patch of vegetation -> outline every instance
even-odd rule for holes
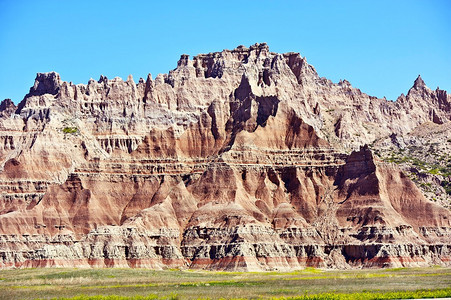
[[[439,201],[441,205],[451,208],[451,201],[449,195],[451,195],[451,157],[445,148],[441,147],[438,143],[432,143],[428,142],[421,146],[410,145],[404,148],[393,147],[382,149],[377,149],[380,151],[375,152],[383,161],[400,165],[403,171],[425,194],[427,198],[433,201]]]
[[[447,194],[450,195],[451,195],[451,182],[447,181],[443,181],[442,180],[441,185],[444,189]]]
[[[387,162],[399,164],[404,164],[406,163],[416,167],[418,169],[423,170],[430,174],[435,175],[440,175],[446,177],[451,175],[451,163],[446,166],[442,166],[438,164],[432,164],[413,156],[405,155],[401,150],[397,153],[392,151],[388,157],[382,157],[383,160]],[[442,158],[438,161],[445,161],[447,160]]]
[[[115,295],[105,296],[101,295],[93,296],[89,296],[83,295],[70,298],[55,298],[53,299],[66,300],[145,300],[166,299],[170,300],[175,299],[173,300],[178,299],[180,298],[175,294],[173,294],[166,297],[158,297],[157,295],[135,296],[130,297],[126,296],[121,296]]]
[[[291,297],[282,296],[280,297],[270,297],[274,300],[348,300],[373,299],[410,299],[433,298],[445,298],[451,296],[451,288],[446,289],[426,290],[409,291],[387,292],[373,292],[343,293],[332,293],[334,292],[303,295]],[[84,295],[71,298],[56,298],[62,300],[143,300],[166,299],[179,299],[176,293],[168,296],[160,297],[156,295],[138,296],[127,297],[129,296],[116,296],[118,295],[104,296],[100,295],[96,296],[84,296]],[[288,289],[279,289],[269,293],[274,295],[291,294],[295,291]],[[248,298],[223,298],[221,299],[246,299]]]
[[[451,293],[451,287],[450,289],[431,290],[408,291],[383,293],[377,292],[364,292],[347,294],[325,293],[310,295],[306,295],[298,297],[292,297],[288,298],[282,297],[273,299],[310,300],[324,299],[331,300],[338,300],[377,299],[401,299],[424,298],[437,298],[448,297]]]
[[[394,299],[430,297],[451,297],[449,282],[451,268],[433,268],[410,268],[367,270],[347,270],[331,271],[311,268],[289,272],[220,272],[189,270],[190,271],[173,270],[157,271],[145,269],[40,269],[0,270],[0,299],[27,299],[118,300],[133,299],[138,300],[155,299],[261,299]],[[432,285],[435,290],[428,290]]]
[[[423,190],[430,192],[432,191],[432,185],[433,184],[429,183],[420,182],[419,185]]]
[[[451,176],[451,164],[449,164],[445,167],[443,167],[439,169],[439,173],[445,177],[447,177]]]
[[[65,127],[64,129],[63,127],[63,132],[67,134],[74,134],[78,132],[78,128],[76,127]]]
[[[431,169],[427,172],[433,175],[438,175],[439,173],[439,169],[438,168],[435,168]]]

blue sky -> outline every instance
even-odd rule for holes
[[[352,85],[373,96],[395,99],[411,87],[415,78],[420,74],[428,86],[434,89],[438,86],[451,92],[451,1],[444,0],[312,1],[244,1],[186,1],[52,1],[48,0],[32,1],[0,0],[0,99],[10,98],[17,104],[32,86],[37,72],[57,71],[66,82],[85,83],[91,78],[98,79],[102,73],[110,78],[117,76],[125,78],[131,73],[136,81],[151,72],[154,77],[159,73],[165,73],[174,68],[181,54],[185,53],[190,55],[232,49],[241,44],[248,46],[257,42],[266,42],[273,52],[299,52],[315,67],[319,74],[336,82],[343,78],[349,80]]]

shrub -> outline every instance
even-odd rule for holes
[[[64,133],[69,134],[73,134],[78,132],[78,128],[74,127],[65,127],[63,130]]]

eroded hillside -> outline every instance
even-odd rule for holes
[[[449,175],[444,174],[449,158],[435,157],[426,163],[441,165],[433,175],[442,176],[436,184],[441,200],[427,199],[415,183],[415,171],[396,164],[411,161],[392,154],[431,143],[448,138],[451,115],[451,98],[443,90],[430,91],[419,76],[410,91],[394,102],[369,96],[344,81],[335,84],[317,74],[314,68],[298,53],[271,53],[266,43],[195,56],[182,55],[176,69],[153,79],[151,75],[135,83],[131,76],[126,80],[104,78],[77,85],[62,81],[57,73],[38,73],[34,86],[17,107],[7,99],[0,104],[0,264],[3,268],[39,266],[123,266],[160,268],[171,267],[225,270],[284,270],[312,266],[336,268],[431,265],[450,265],[451,215],[446,206]]]

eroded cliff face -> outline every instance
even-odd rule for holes
[[[418,188],[397,166],[379,161],[365,144],[392,134],[402,136],[428,121],[446,127],[451,118],[450,97],[442,90],[428,90],[420,76],[408,94],[393,102],[368,96],[345,81],[336,84],[319,76],[303,57],[295,53],[278,54],[270,52],[266,43],[193,57],[182,55],[174,71],[135,83],[130,76],[126,81],[101,77],[98,81],[90,80],[87,85],[63,82],[57,73],[39,73],[33,86],[18,107],[6,99],[0,106],[0,268],[48,266],[106,267],[195,268],[218,270],[288,270],[310,266],[336,268],[399,266],[450,265],[451,215],[449,210],[426,199]]]

